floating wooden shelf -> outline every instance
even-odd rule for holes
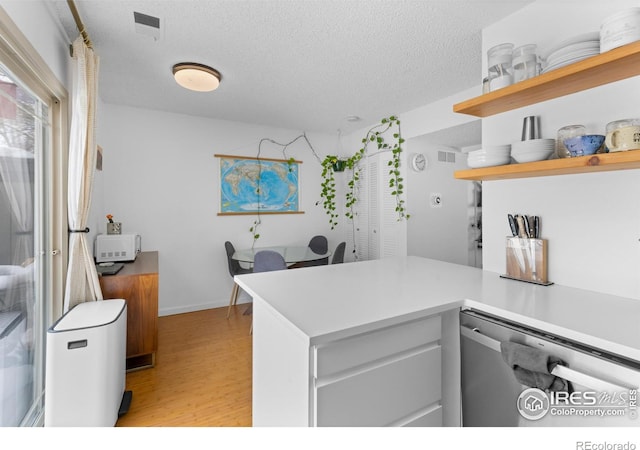
[[[498,180],[572,174],[633,169],[640,169],[640,150],[634,150],[611,153],[607,153],[578,157],[548,160],[528,163],[520,163],[457,171],[453,175],[458,179],[479,181]]]
[[[635,42],[537,76],[457,104],[453,106],[454,112],[472,115],[479,117],[486,117],[555,98],[578,92],[613,82],[640,75],[640,42]]]

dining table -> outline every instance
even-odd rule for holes
[[[304,263],[327,259],[331,256],[332,252],[328,251],[325,253],[316,253],[307,246],[275,246],[271,247],[263,247],[240,249],[235,251],[231,257],[234,260],[253,265],[256,252],[264,250],[269,250],[274,251],[282,255],[289,269],[304,267]],[[248,315],[252,314],[252,305],[249,306],[242,315]]]
[[[307,246],[273,246],[271,247],[260,247],[241,249],[237,250],[233,253],[232,258],[237,261],[252,264],[256,253],[263,250],[269,250],[274,251],[282,255],[287,265],[291,266],[295,266],[296,264],[321,260],[330,257],[332,253],[330,250],[325,253],[316,253]]]

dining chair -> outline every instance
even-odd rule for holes
[[[328,241],[326,237],[321,235],[317,235],[312,237],[308,244],[308,246],[312,252],[319,254],[324,254],[328,252]],[[330,262],[328,257],[313,261],[302,262],[296,265],[298,267],[309,267],[322,265],[326,265]]]
[[[343,263],[344,261],[344,255],[346,246],[346,242],[343,241],[337,245],[332,257],[331,264],[336,264]]]
[[[280,253],[270,250],[262,250],[255,253],[254,260],[253,273],[265,272],[279,270],[288,269],[284,257]]]
[[[255,253],[254,258],[253,273],[267,272],[272,271],[284,270],[288,268],[283,256],[277,252],[270,250],[262,250]],[[252,332],[253,323],[250,329],[250,335]]]
[[[226,240],[225,244],[226,256],[227,254],[228,268],[229,272],[232,278],[236,275],[247,274],[252,272],[252,269],[248,268],[243,268],[238,261],[233,259],[232,257],[235,252],[235,249],[232,243]],[[229,304],[227,315],[228,320],[232,306],[236,304],[239,291],[239,286],[234,281]]]
[[[328,242],[326,237],[321,235],[313,236],[309,242],[308,247],[315,253],[322,254],[327,253],[328,249]]]

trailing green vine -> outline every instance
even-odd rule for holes
[[[389,186],[396,201],[396,206],[395,210],[398,215],[398,220],[409,219],[410,215],[406,211],[403,198],[404,186],[400,170],[403,139],[400,132],[400,122],[397,116],[390,116],[371,128],[362,140],[362,146],[352,157],[344,158],[333,155],[328,155],[321,161],[305,134],[300,135],[288,143],[282,144],[271,139],[265,138],[259,141],[257,157],[259,161],[263,143],[268,142],[280,146],[290,169],[295,160],[286,154],[287,147],[301,138],[305,141],[322,167],[321,197],[322,205],[329,218],[329,223],[332,231],[338,223],[339,214],[336,204],[336,185],[335,172],[341,172],[347,168],[351,173],[351,177],[348,182],[345,203],[346,212],[345,216],[352,221],[355,215],[355,206],[358,200],[357,195],[357,187],[360,176],[359,162],[369,153],[368,146],[375,142],[378,152],[390,151],[392,156],[388,163],[389,169]],[[249,230],[253,239],[253,246],[260,237],[259,228],[262,223],[259,209]],[[396,131],[392,134],[394,141],[391,145],[385,139],[386,133],[395,127]],[[260,196],[259,173],[257,184],[257,192]]]
[[[259,225],[261,225],[261,220],[259,216],[258,217],[258,218],[254,220],[253,224],[250,228],[249,230],[252,234],[253,241],[252,243],[252,247],[253,249],[256,242],[260,237],[258,230]]]
[[[352,172],[352,176],[348,183],[348,190],[346,194],[346,198],[345,207],[347,208],[346,217],[349,219],[353,219],[354,215],[353,208],[357,201],[356,192],[356,187],[360,177],[360,172],[358,166],[359,161],[365,156],[366,150],[366,145],[365,145],[355,153],[352,157],[348,159],[346,165]]]
[[[351,171],[351,177],[348,182],[345,205],[347,218],[353,220],[355,213],[354,208],[358,200],[357,195],[357,187],[360,176],[359,162],[367,155],[369,145],[375,142],[378,152],[390,151],[393,157],[388,161],[389,171],[389,186],[391,190],[391,195],[396,199],[396,206],[395,210],[398,215],[398,220],[409,219],[410,215],[406,212],[405,203],[402,197],[404,190],[403,178],[400,170],[403,139],[400,132],[400,122],[396,115],[381,119],[380,123],[371,128],[362,140],[362,147],[351,157],[341,159],[333,155],[326,156],[322,163],[322,171],[321,196],[325,211],[329,216],[329,223],[332,230],[336,226],[338,217],[336,203],[335,176],[336,162],[343,162],[345,167]],[[395,126],[396,130],[393,134],[394,143],[390,145],[385,139],[386,133]]]
[[[323,198],[323,206],[327,215],[329,215],[329,223],[332,231],[337,224],[337,220],[338,216],[336,208],[336,185],[333,165],[337,162],[337,158],[333,156],[328,156],[321,162],[322,168],[321,198]]]
[[[411,214],[406,213],[405,202],[402,196],[404,192],[403,178],[401,176],[400,167],[401,161],[400,156],[402,152],[402,145],[405,141],[400,134],[400,122],[394,115],[389,118],[390,127],[395,123],[397,127],[397,133],[392,134],[396,140],[391,149],[392,153],[392,159],[387,163],[390,168],[389,175],[390,175],[389,186],[392,190],[391,195],[396,197],[396,206],[395,210],[398,215],[398,220],[409,219]],[[385,142],[385,148],[389,148]],[[380,144],[378,144],[378,148],[380,149]]]

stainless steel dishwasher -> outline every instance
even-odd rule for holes
[[[471,309],[460,312],[461,343],[462,423],[466,427],[557,426],[639,426],[637,395],[640,384],[640,362],[584,345],[574,341],[476,310]],[[568,381],[570,388],[567,392],[551,393],[521,385],[516,379],[511,368],[503,361],[500,344],[504,341],[514,342],[536,348],[561,359],[565,364],[552,370],[552,374]]]

